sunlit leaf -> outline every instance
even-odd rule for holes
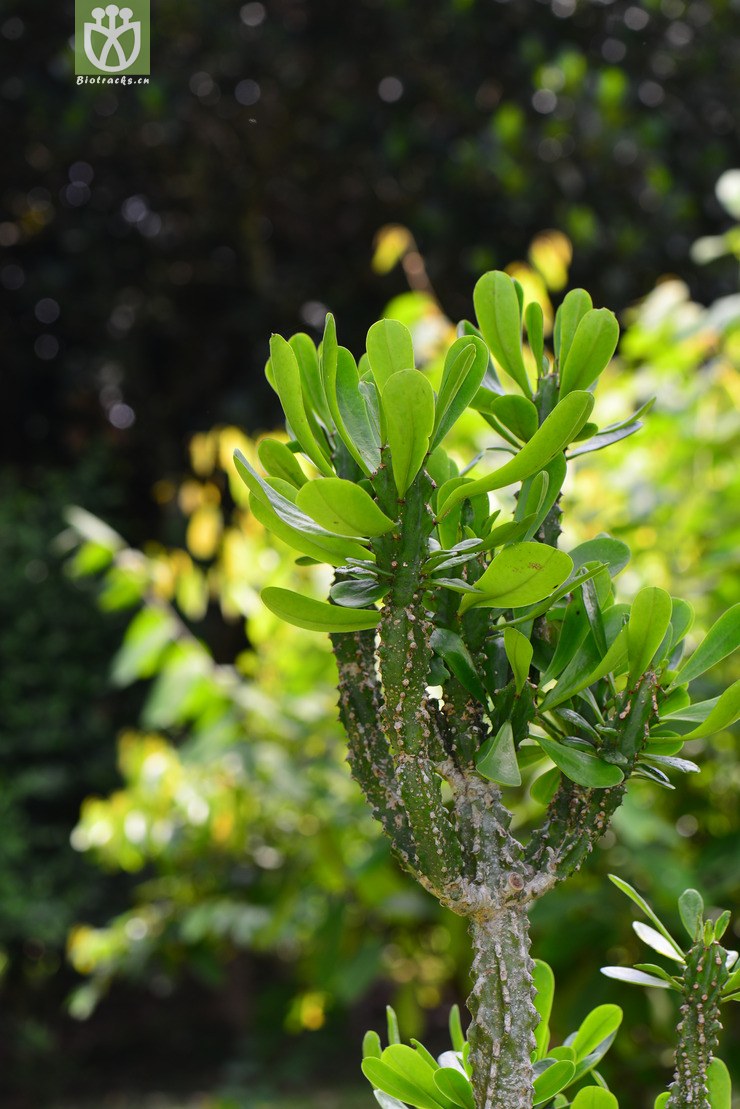
[[[325,453],[326,447],[321,445],[315,436],[306,414],[299,364],[294,351],[288,342],[281,335],[273,335],[270,341],[270,358],[275,384],[287,422],[306,454],[323,473],[331,474],[332,470]]]
[[[428,380],[417,370],[401,370],[388,378],[382,392],[382,403],[394,478],[399,496],[403,496],[417,474],[428,451],[435,415],[434,393]]]
[[[490,412],[507,428],[518,438],[524,441],[529,441],[536,432],[539,426],[539,419],[536,407],[531,400],[526,397],[510,394],[494,398],[490,406]]]
[[[534,1079],[534,1097],[533,1104],[537,1106],[548,1101],[560,1091],[569,1085],[575,1073],[575,1064],[567,1060],[561,1060],[556,1062]]]
[[[670,943],[678,955],[684,956],[681,947],[673,938],[645,899],[628,883],[614,874],[608,874],[610,881],[642,910],[655,927]]]
[[[556,357],[560,367],[564,365],[579,324],[582,319],[593,307],[592,299],[586,290],[577,288],[569,291],[565,296],[556,314],[554,333],[553,337]]]
[[[475,337],[463,337],[455,341],[447,352],[443,374],[436,406],[436,411],[431,443],[432,451],[442,441],[466,409],[476,394],[487,369],[489,358],[488,351],[483,341]]]
[[[514,628],[506,628],[503,635],[505,650],[514,676],[516,692],[520,693],[527,679],[533,655],[533,649],[530,640]]]
[[[616,1097],[611,1092],[595,1086],[590,1086],[579,1091],[571,1104],[571,1109],[619,1109],[619,1104]]]
[[[632,604],[627,631],[627,639],[629,666],[628,684],[630,688],[635,682],[648,668],[663,640],[670,624],[672,609],[671,597],[666,591],[658,587],[646,586],[638,592]]]
[[[476,583],[476,587],[485,595],[479,599],[475,597],[465,597],[461,611],[474,605],[488,607],[515,608],[533,604],[544,599],[565,582],[572,570],[572,561],[566,553],[547,545],[534,542],[516,543],[505,548],[496,556]]]
[[[371,496],[356,483],[336,477],[312,480],[300,488],[296,500],[297,506],[329,531],[353,537],[372,537],[382,535],[394,526],[394,521],[383,513]]]
[[[725,612],[715,623],[694,653],[683,663],[673,680],[672,687],[690,682],[725,658],[740,646],[740,602]]]
[[[727,1067],[721,1059],[714,1057],[710,1062],[707,1069],[707,1080],[706,1084],[709,1101],[710,1109],[731,1109],[732,1095],[732,1087],[730,1075]]]
[[[415,367],[412,336],[408,328],[402,323],[393,319],[382,319],[371,326],[367,335],[366,347],[372,373],[381,394],[389,378],[395,373],[402,370],[411,370]]]
[[[491,271],[480,278],[474,288],[473,298],[477,319],[484,338],[500,367],[514,380],[525,395],[531,397],[531,391],[522,355],[522,336],[521,309],[515,285],[511,277],[501,271]]]
[[[546,1055],[549,1042],[549,1022],[553,1003],[555,988],[554,975],[549,965],[541,960],[535,960],[533,975],[533,982],[536,992],[534,1000],[535,1007],[539,1016],[539,1023],[535,1031],[536,1045],[536,1058],[542,1058]]]
[[[683,964],[685,961],[683,956],[676,951],[672,943],[667,940],[662,934],[655,929],[641,921],[633,921],[632,926],[634,931],[641,940],[660,954],[675,961]]]
[[[601,973],[607,977],[631,984],[653,987],[663,989],[671,989],[670,984],[661,979],[630,967],[609,966],[601,968]]]
[[[560,395],[564,396],[575,389],[587,389],[594,383],[610,361],[615,351],[619,335],[619,326],[614,314],[607,309],[591,309],[581,318],[566,356],[560,360]],[[564,339],[561,335],[561,347]]]
[[[525,479],[545,467],[553,458],[563,450],[586,421],[593,407],[594,397],[588,392],[573,392],[560,401],[530,440],[521,449],[512,460],[492,473],[474,481],[463,490],[455,490],[439,507],[440,514],[445,515],[465,497],[495,490]]]
[[[685,740],[689,740],[704,737],[731,726],[740,716],[740,679],[722,693],[704,721],[696,728],[681,737]]]

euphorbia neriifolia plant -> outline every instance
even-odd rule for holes
[[[697,769],[677,756],[685,739],[708,735],[740,715],[740,681],[718,699],[691,705],[688,684],[735,649],[740,639],[740,606],[724,614],[688,659],[682,647],[693,618],[689,604],[649,585],[630,604],[615,599],[614,580],[630,558],[626,544],[603,534],[566,553],[559,549],[561,492],[569,459],[606,447],[640,429],[640,415],[601,429],[591,422],[594,386],[615,351],[619,328],[612,312],[594,308],[585,290],[570,291],[556,315],[552,357],[544,345],[542,312],[504,272],[481,277],[473,294],[478,327],[464,321],[446,356],[438,392],[415,364],[411,333],[398,321],[384,319],[371,326],[360,363],[337,340],[334,319],[329,315],[319,349],[305,334],[272,338],[267,374],[283,405],[290,443],[265,438],[258,451],[263,477],[238,453],[235,464],[251,491],[251,509],[259,521],[306,559],[335,567],[329,600],[321,601],[277,588],[263,591],[264,604],[291,624],[331,634],[339,674],[339,707],[353,772],[404,867],[443,904],[469,922],[474,950],[469,1060],[477,1109],[524,1109],[534,1103],[537,1016],[529,942],[529,907],[577,870],[606,829],[634,775],[665,785],[671,773]],[[445,439],[467,408],[476,411],[494,435],[490,448],[462,466],[445,449]],[[531,787],[544,815],[525,843],[513,831],[505,797],[534,765],[544,769]],[[489,495],[513,486],[516,510],[502,516]]]

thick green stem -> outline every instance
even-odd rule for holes
[[[707,1086],[707,1069],[716,1049],[720,1030],[719,1005],[721,990],[728,977],[726,966],[726,951],[717,943],[712,943],[706,948],[700,940],[689,951],[684,975],[683,1002],[681,1008],[682,1019],[678,1027],[679,1037],[676,1053],[676,1067],[674,1081],[667,1104],[667,1109],[711,1109]]]
[[[436,738],[436,727],[429,710],[426,695],[431,657],[430,638],[432,629],[423,602],[422,564],[427,552],[427,540],[434,523],[428,506],[433,485],[422,471],[402,500],[397,498],[389,472],[385,471],[386,484],[380,504],[389,514],[399,519],[398,530],[379,544],[378,564],[392,575],[392,585],[384,603],[379,627],[380,643],[378,654],[383,694],[381,720],[391,751],[401,798],[413,838],[418,868],[432,891],[442,900],[452,897],[463,875],[459,844],[441,796],[441,783],[430,757]]]
[[[493,914],[473,918],[470,927],[474,950],[472,973],[473,989],[467,1003],[473,1018],[468,1034],[471,1045],[472,1078],[476,1109],[532,1109],[534,1069],[530,1057],[535,1045],[534,1032],[538,1018],[533,1002],[533,965],[529,952],[529,919],[522,905],[512,904]]]

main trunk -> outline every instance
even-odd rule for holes
[[[532,961],[529,954],[529,922],[526,910],[512,905],[485,919],[475,919],[471,922],[474,956],[472,972],[474,986],[467,1004],[474,1018],[469,1031],[476,1109],[531,1109],[533,1102],[533,1068],[530,1056],[535,1046],[534,1037],[537,1015],[533,1002]]]

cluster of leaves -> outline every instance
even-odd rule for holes
[[[294,449],[266,439],[260,453],[268,477],[262,478],[238,451],[235,464],[250,490],[250,506],[258,519],[305,558],[338,568],[329,603],[271,586],[262,593],[265,604],[278,616],[299,627],[332,632],[372,629],[381,615],[372,605],[388,593],[390,573],[379,564],[388,534],[398,530],[396,497],[407,498],[423,465],[434,483],[429,502],[435,521],[420,562],[427,606],[435,612],[434,658],[428,684],[442,687],[452,675],[490,714],[494,735],[475,755],[479,772],[502,785],[520,785],[522,768],[549,760],[554,766],[537,780],[537,800],[548,802],[563,776],[586,788],[606,788],[621,783],[626,769],[668,786],[667,770],[695,770],[692,763],[676,758],[684,742],[729,726],[740,714],[740,681],[718,698],[691,705],[687,685],[735,650],[740,634],[740,605],[724,614],[689,659],[682,661],[683,643],[694,619],[691,606],[657,586],[645,586],[630,605],[616,602],[612,581],[629,559],[629,548],[607,536],[579,545],[569,554],[535,540],[560,494],[570,456],[598,450],[639,430],[641,413],[602,429],[589,420],[594,402],[590,389],[613,356],[618,336],[617,320],[580,289],[567,294],[555,319],[554,355],[559,367],[559,388],[543,418],[532,401],[531,373],[542,384],[550,368],[543,341],[543,312],[535,301],[525,306],[522,287],[505,273],[493,272],[480,279],[474,293],[479,329],[465,322],[447,353],[436,396],[429,379],[415,368],[412,335],[399,321],[382,320],[371,327],[359,366],[347,349],[338,345],[331,315],[319,351],[308,336],[273,337],[267,373],[282,402]],[[442,441],[469,405],[495,430],[511,460],[473,480],[442,447]],[[617,738],[616,717],[629,701],[621,692],[637,689],[647,671],[662,672],[648,744],[642,734]],[[521,482],[513,519],[498,523],[499,509],[491,514],[488,493]],[[319,474],[310,479],[294,452],[302,452]],[[506,393],[495,367],[515,383],[519,393]],[[453,626],[468,614],[463,639]],[[543,616],[551,629],[546,635],[534,626]],[[522,321],[528,337],[527,363],[522,345]],[[527,680],[533,664],[538,675],[536,687]],[[393,492],[387,493],[387,469],[392,473]]]
[[[538,959],[535,963],[534,978],[537,991],[536,1004],[539,1020],[535,1033],[536,1045],[532,1057],[535,1064],[534,1105],[561,1107],[572,1105],[577,1109],[612,1109],[617,1103],[597,1067],[613,1043],[622,1019],[622,1011],[617,1005],[601,1005],[590,1011],[575,1031],[568,1035],[561,1046],[551,1047],[549,1022],[554,998],[554,976],[549,965]],[[462,1031],[459,1011],[456,1006],[451,1010],[449,1024],[452,1049],[444,1052],[436,1059],[418,1040],[412,1039],[411,1046],[401,1044],[396,1016],[392,1008],[388,1009],[388,1046],[383,1050],[378,1033],[368,1032],[364,1037],[362,1072],[373,1086],[375,1097],[382,1109],[403,1109],[407,1105],[420,1109],[474,1109],[473,1091],[470,1080],[469,1045]]]
[[[560,1047],[550,1047],[550,1022],[554,991],[554,975],[546,962],[536,960],[534,974],[539,1022],[535,1032],[536,1046],[532,1058],[535,1063],[534,1104],[560,1109],[618,1109],[619,1102],[596,1067],[614,1042],[623,1013],[617,1005],[601,1005],[592,1010]],[[368,1032],[364,1038],[362,1072],[371,1083],[380,1109],[475,1109],[470,1079],[469,1046],[463,1034],[458,1007],[453,1007],[449,1021],[452,1049],[435,1058],[418,1040],[412,1039],[410,1047],[401,1043],[395,1011],[388,1007],[388,1046],[383,1050],[378,1033]],[[713,920],[705,920],[703,900],[697,890],[686,889],[678,900],[679,913],[691,944],[687,950],[681,947],[642,896],[621,878],[611,875],[612,882],[635,903],[652,923],[633,922],[636,935],[659,954],[686,968],[696,950],[706,953],[720,941],[731,921],[728,910]],[[681,975],[670,974],[655,964],[639,964],[635,968],[605,967],[601,972],[609,977],[639,985],[671,990],[685,996],[687,988]],[[730,1072],[718,1056],[709,1064],[705,1088],[710,1109],[730,1109],[732,1101]],[[740,1000],[740,971],[735,968],[738,952],[718,948],[725,969],[717,995],[718,1004]],[[670,1100],[670,1091],[658,1095],[654,1109],[665,1109]]]

